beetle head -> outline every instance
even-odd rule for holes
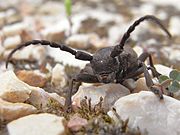
[[[112,58],[110,55],[112,48],[107,47],[109,48],[104,48],[100,50],[93,55],[93,59],[90,61],[91,65],[92,68],[94,73],[97,77],[99,81],[99,82],[104,83],[108,83],[117,81],[115,80],[116,78],[116,74],[119,70],[119,63],[117,59],[118,58]]]

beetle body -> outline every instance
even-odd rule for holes
[[[60,44],[53,42],[52,42],[45,40],[34,40],[27,42],[24,43],[16,47],[9,55],[6,62],[6,68],[7,66],[9,61],[13,54],[18,50],[24,47],[31,45],[35,45],[39,44],[43,45],[47,45],[54,48],[60,48],[60,50],[68,52],[75,56],[75,58],[80,60],[89,61],[90,63],[86,65],[86,67],[85,68],[81,70],[81,72],[71,79],[70,83],[69,84],[69,91],[66,100],[65,106],[65,110],[68,111],[71,106],[71,99],[73,86],[73,82],[100,83],[123,83],[123,81],[129,78],[136,79],[140,74],[144,73],[144,74],[148,88],[156,94],[158,94],[161,99],[163,98],[162,91],[154,87],[154,84],[148,71],[148,69],[150,69],[155,77],[159,77],[159,73],[156,70],[153,64],[152,59],[150,54],[146,52],[142,53],[138,58],[137,55],[131,47],[125,46],[126,41],[127,41],[131,34],[139,24],[145,20],[150,20],[154,22],[167,34],[170,39],[171,35],[168,31],[162,24],[160,20],[154,16],[150,15],[147,15],[140,18],[133,23],[124,34],[119,44],[115,46],[108,47],[98,50],[95,54],[91,55],[85,52],[81,51],[75,51],[77,50],[71,48],[64,44]],[[150,65],[148,68],[144,63],[144,61],[148,58],[149,58]]]
[[[133,49],[128,46],[125,46],[123,52],[113,59],[110,55],[114,47],[112,46],[113,47],[109,47],[103,48],[99,50],[93,55],[93,59],[90,62],[93,72],[98,79],[100,83],[118,83],[122,82],[123,79],[125,74],[132,69],[135,69],[138,65],[137,59],[137,55]]]

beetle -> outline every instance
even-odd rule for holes
[[[54,48],[59,48],[60,50],[68,52],[75,56],[75,58],[81,60],[90,62],[86,64],[85,68],[81,70],[79,74],[78,74],[72,78],[69,84],[69,91],[66,98],[65,105],[66,111],[70,110],[71,108],[71,99],[73,86],[73,82],[99,83],[118,83],[122,84],[124,80],[131,78],[133,79],[137,78],[140,74],[144,73],[144,75],[146,80],[146,84],[150,90],[154,92],[155,94],[159,95],[160,99],[163,99],[163,92],[155,87],[151,77],[148,71],[150,69],[152,72],[154,77],[158,77],[160,75],[156,70],[153,64],[152,58],[150,54],[147,52],[142,53],[139,57],[137,55],[133,49],[125,45],[126,42],[130,36],[130,35],[140,23],[146,20],[150,20],[154,22],[166,33],[169,38],[171,38],[171,34],[169,32],[161,22],[159,19],[152,15],[146,15],[142,17],[141,17],[134,22],[128,29],[124,34],[119,44],[118,44],[114,46],[106,47],[96,51],[93,55],[83,51],[76,51],[75,49],[71,48],[64,44],[52,42],[45,40],[34,40],[26,42],[16,47],[8,56],[6,62],[6,68],[8,65],[8,63],[13,54],[18,50],[30,45],[35,45],[39,44],[43,45],[47,45]],[[148,68],[144,63],[147,58],[149,58],[149,61],[150,65]]]

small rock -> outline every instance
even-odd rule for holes
[[[64,70],[64,66],[60,65],[61,64],[56,64],[54,68],[52,69],[52,73],[51,84],[55,86],[56,87],[64,87],[67,83],[67,75],[66,75]]]
[[[39,1],[34,2],[24,1],[23,2],[16,4],[20,7],[17,9],[19,9],[21,14],[23,17],[28,16],[31,14],[31,15],[36,13],[37,16],[37,10],[38,10],[40,6],[40,2],[42,5],[42,1],[41,0]]]
[[[6,72],[6,71],[13,70],[14,69],[12,64],[10,63],[8,64],[8,68],[6,68],[5,63],[6,62],[0,62],[0,75]]]
[[[24,116],[38,112],[37,111],[37,109],[33,106],[28,104],[22,103],[12,103],[5,101],[1,99],[0,100],[0,119],[3,120],[7,121],[11,121]]]
[[[1,74],[0,77],[0,83],[1,81],[0,90],[0,97],[5,100],[11,102],[23,102],[27,100],[28,99],[31,92],[31,87],[25,83],[19,80],[16,76],[13,71],[8,71],[6,72]]]
[[[44,110],[46,110],[51,101],[52,101],[56,103],[61,107],[63,107],[63,106],[65,102],[65,101],[64,97],[61,97],[55,93],[49,93],[40,88],[36,88],[35,86],[35,89],[32,89],[29,99],[27,100],[29,104],[30,104],[34,106],[39,109]]]
[[[85,49],[92,47],[94,47],[99,48],[104,47],[108,45],[107,41],[104,39],[100,39],[98,35],[96,34],[75,34],[77,35],[73,35],[69,37],[66,41],[66,45],[67,44],[74,48]]]
[[[0,12],[0,25],[1,29],[3,25],[4,27],[6,14],[5,12]]]
[[[139,46],[135,46],[134,48],[133,46],[133,49],[137,54],[139,57],[143,52],[143,48]]]
[[[41,75],[38,74],[32,71],[20,70],[21,71],[17,71],[16,74],[19,79],[24,82],[28,84],[29,85],[37,87],[44,87],[47,81],[47,79]]]
[[[22,31],[26,30],[27,28],[28,30],[28,26],[24,23],[18,23],[14,24],[11,24],[13,25],[3,27],[2,31],[5,37],[6,35],[6,37],[11,36],[20,35]]]
[[[108,45],[108,40],[107,42],[106,38],[100,38],[98,34],[90,34],[89,41],[90,45],[96,48],[101,48],[109,46]]]
[[[180,66],[179,62],[180,64],[180,48],[179,44],[175,44],[177,45],[166,46],[161,48],[160,52],[162,61],[164,61],[166,63],[172,64],[176,67],[179,67]]]
[[[173,93],[173,97],[178,100],[180,100],[180,89],[178,90],[176,90],[178,91]]]
[[[59,106],[63,107],[65,100],[63,97],[61,97],[54,93],[50,93],[46,92],[42,89],[38,87],[36,87],[30,86],[17,78],[13,71],[8,71],[0,75],[0,83],[1,81],[2,85],[0,85],[0,97],[5,100],[11,102],[23,102],[27,101],[30,104],[34,106],[39,109],[46,109],[47,105],[52,101],[56,102]]]
[[[83,127],[87,125],[88,123],[88,121],[86,119],[82,118],[75,114],[75,115],[72,116],[69,121],[67,125],[68,128],[70,128],[70,130],[75,132],[79,130]]]
[[[7,128],[9,135],[65,135],[65,128],[64,124],[65,120],[64,117],[59,117],[55,115],[51,114],[44,113],[40,114],[35,114],[23,117],[18,119],[11,122],[7,125]]]
[[[120,84],[105,84],[101,86],[92,86],[86,87],[80,86],[79,90],[78,91],[72,98],[73,104],[77,106],[80,106],[80,102],[86,95],[88,99],[91,98],[92,103],[91,101],[92,106],[96,105],[100,100],[100,97],[104,98],[103,99],[103,104],[104,108],[108,109],[113,105],[115,101],[121,97],[125,96],[129,94],[130,94],[130,92],[127,88]]]
[[[155,67],[158,72],[163,75],[169,76],[169,74],[173,69],[163,65],[157,64],[156,63]]]
[[[180,126],[180,101],[165,95],[163,100],[160,100],[154,93],[145,91],[141,91],[140,93],[132,94],[121,98],[115,102],[114,107],[115,108],[118,115],[124,120],[129,119],[129,126],[135,128],[139,127],[139,128],[142,132],[147,129],[148,135],[176,135],[180,133],[179,124]]]
[[[12,24],[16,22],[21,21],[22,17],[21,18],[20,12],[19,12],[16,10],[12,8],[6,11],[6,23],[8,24]]]
[[[127,87],[127,88],[131,90],[131,92],[136,93],[140,92],[141,91],[147,91],[151,90],[147,87],[146,82],[146,81],[145,77],[142,77],[140,78],[136,81],[135,81],[132,79],[128,79],[123,82],[123,85]],[[157,79],[158,78],[152,78],[152,80],[154,83],[155,84],[159,85],[159,83]]]
[[[147,14],[155,14],[155,9],[157,8],[153,5],[155,4],[149,3],[145,3],[141,5],[138,9],[140,13]]]
[[[171,16],[170,23],[170,27],[169,31],[170,31],[172,35],[178,35],[176,36],[180,35],[180,30],[179,32],[180,26],[180,20],[179,16],[173,16],[172,18]]]
[[[22,42],[20,43],[24,43],[24,42],[33,40],[34,38],[38,38],[38,35],[35,36],[35,34],[29,30],[27,29],[28,30],[24,30],[20,33],[19,37],[20,35]]]
[[[5,50],[5,49],[0,43],[0,59],[1,59]]]
[[[21,43],[21,37],[18,35],[15,36],[6,38],[4,41],[3,45],[5,49],[13,49],[14,48]]]
[[[78,33],[95,33],[101,37],[101,38],[106,37],[108,37],[108,29],[111,25],[111,23],[115,23],[114,21],[116,20],[106,19],[108,20],[103,20],[99,17],[102,15],[103,13],[105,16],[104,12],[102,13],[101,11],[100,15],[96,9],[97,12],[96,13],[96,17],[94,16],[95,14],[91,16],[87,15],[85,19],[82,20],[79,28]],[[93,14],[92,12],[95,12],[93,11],[88,11],[91,12],[91,13],[89,14]],[[100,16],[98,17],[97,18],[97,14]],[[107,17],[108,15],[106,14],[107,19],[109,17]]]
[[[16,8],[12,9],[14,8],[11,8],[5,11],[0,12],[0,27],[3,28],[1,27],[8,24],[12,24],[15,23],[19,21],[21,21],[22,17],[21,17],[20,13],[16,12],[18,11],[14,9]],[[2,3],[1,4],[2,6]]]
[[[50,97],[54,100],[58,101],[60,104],[64,106],[65,104],[65,98],[64,97],[60,97],[57,93],[48,93]]]
[[[144,91],[148,91],[149,89],[146,84],[146,80],[145,77],[141,77],[143,78],[139,78],[136,82],[136,86],[133,91],[133,93],[137,93],[143,90]]]
[[[87,49],[89,46],[89,36],[84,34],[75,34],[77,35],[73,35],[69,37],[66,41],[66,45],[67,44],[72,47],[75,48],[83,49]]]
[[[44,40],[45,39],[50,41],[61,42],[65,39],[66,36],[65,33],[65,28],[61,27],[55,27],[54,25],[49,27],[48,27],[44,29],[40,32],[42,35]]]
[[[64,7],[64,5],[56,1],[49,1],[44,3],[42,4],[44,5],[39,6],[39,8],[37,12],[40,14],[44,15],[48,15],[46,14],[54,16],[56,15],[59,15],[60,11],[62,15],[62,10]]]

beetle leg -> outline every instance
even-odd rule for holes
[[[80,82],[93,83],[97,83],[99,82],[97,77],[93,75],[89,74],[88,74],[81,73],[77,75],[70,80],[69,86],[69,90],[66,98],[65,105],[65,110],[66,112],[70,112],[72,108],[72,99],[71,101],[73,87],[73,83],[76,82]],[[77,90],[77,87],[76,88]]]
[[[161,98],[159,99],[163,99],[163,92],[159,89],[155,87],[151,77],[149,73],[147,68],[143,62],[142,65],[144,71],[144,75],[146,80],[146,84],[150,90],[156,94]]]
[[[147,53],[149,52],[145,52],[141,54],[138,58],[138,60],[141,60],[139,61],[144,62],[148,57],[149,59],[150,68],[149,66],[148,69],[150,69],[152,72],[153,77],[154,77],[158,78],[161,74],[157,72],[156,68],[154,66],[151,54]]]
[[[148,71],[148,69],[144,63],[139,63],[141,64],[139,68],[140,69],[138,69],[135,71],[128,74],[127,75],[125,78],[125,79],[132,78],[133,78],[143,73],[144,73],[145,78],[147,87],[153,92],[158,95],[159,95],[160,99],[163,99],[163,92],[161,90],[154,86],[154,84],[150,75]]]
[[[156,77],[158,79],[161,74],[154,68],[150,66],[146,68],[149,70],[149,68],[152,72],[153,77]]]
[[[65,105],[65,111],[67,112],[71,112],[72,107],[71,106],[72,101],[71,100],[72,95],[73,83],[75,80],[76,79],[71,79],[69,82],[69,90],[66,96]]]
[[[128,74],[123,78],[125,79],[132,78],[136,77],[140,75],[144,72],[143,67],[138,68],[136,71],[135,71]]]

